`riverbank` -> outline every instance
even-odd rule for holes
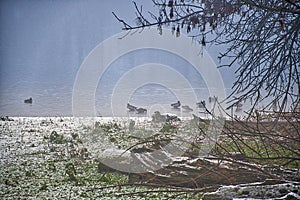
[[[157,142],[163,146],[168,143],[171,137],[178,135],[185,139],[192,136],[198,126],[191,126],[192,121],[188,119],[173,122],[167,125],[161,122],[153,123],[151,118],[108,118],[104,117],[94,118],[50,117],[5,117],[0,120],[0,189],[0,198],[7,199],[26,199],[30,198],[61,199],[80,199],[84,198],[91,199],[99,198],[104,199],[120,199],[141,198],[154,199],[179,198],[200,199],[202,195],[201,188],[191,189],[185,188],[167,192],[167,187],[158,186],[149,188],[149,183],[131,183],[127,174],[103,172],[99,168],[99,159],[106,157],[117,157],[122,156],[121,161],[128,160],[132,151],[146,151],[157,148]],[[292,125],[280,124],[277,129],[272,129],[278,132],[283,131],[285,141],[291,136]],[[245,125],[226,121],[224,127],[232,131],[235,126],[235,133]],[[242,198],[247,196],[243,188],[234,193]],[[181,156],[182,160],[176,158],[177,163],[189,167],[183,163],[187,157]],[[291,191],[287,189],[277,197],[287,195]],[[254,128],[258,125],[251,122],[250,129]],[[299,191],[293,190],[292,192],[299,196]],[[292,173],[299,174],[296,168]],[[152,190],[166,192],[154,192],[150,194]],[[168,177],[164,172],[162,178]],[[251,151],[246,156],[252,156]],[[300,187],[297,183],[294,187]],[[158,182],[160,180],[156,173]],[[192,194],[192,190],[197,191]],[[129,148],[133,146],[137,148]]]

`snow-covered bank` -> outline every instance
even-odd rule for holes
[[[89,199],[104,198],[108,196],[112,198],[117,198],[118,190],[114,188],[95,193],[94,188],[100,185],[104,186],[121,183],[126,184],[136,180],[124,175],[107,173],[107,166],[112,167],[116,171],[125,169],[124,173],[141,172],[146,168],[147,172],[154,173],[153,168],[161,168],[161,174],[154,174],[155,178],[178,180],[174,183],[180,183],[185,177],[194,179],[190,183],[194,184],[196,175],[200,174],[207,174],[207,179],[200,175],[198,186],[206,180],[206,184],[212,184],[213,177],[220,184],[219,179],[225,178],[226,183],[231,180],[236,181],[235,177],[239,177],[245,181],[249,180],[232,172],[233,179],[218,174],[224,174],[224,169],[218,171],[214,165],[221,166],[219,160],[200,159],[199,155],[189,154],[179,154],[189,149],[185,148],[191,138],[193,142],[195,134],[199,135],[199,125],[203,128],[207,121],[201,122],[194,120],[176,120],[171,123],[154,122],[149,118],[102,118],[43,117],[21,118],[3,118],[0,122],[0,175],[0,199],[28,199],[32,198],[37,199],[45,198],[54,199],[79,199],[85,197]],[[127,192],[131,190],[130,186],[121,188]],[[212,176],[210,169],[216,170],[216,176]],[[291,176],[298,177],[299,172],[295,171]],[[200,138],[201,144],[205,143],[204,138]],[[236,164],[227,170],[236,169]],[[100,164],[111,164],[101,168]],[[230,160],[221,163],[228,165]],[[188,155],[197,156],[194,158],[187,157]],[[210,170],[206,173],[200,170]],[[252,178],[262,176],[249,176]],[[170,168],[165,166],[170,163]],[[280,197],[287,193],[283,193]]]
[[[162,126],[161,124],[151,122],[152,119],[147,117],[116,118],[110,117],[82,118],[72,117],[12,117],[11,120],[0,121],[0,128],[1,132],[0,137],[0,161],[13,161],[19,155],[26,153],[28,154],[40,151],[45,151],[49,150],[49,143],[45,142],[45,139],[49,138],[53,133],[63,136],[64,140],[70,143],[74,142],[76,134],[81,141],[81,143],[76,144],[82,148],[87,148],[100,156],[104,150],[108,149],[115,148],[111,141],[108,141],[101,132],[93,132],[95,125],[111,123],[115,123],[122,128],[122,133],[125,134],[131,130],[128,129],[135,129],[134,134],[152,134],[159,130]],[[137,129],[145,130],[145,132],[138,131]],[[140,135],[140,137],[146,137],[146,135]],[[94,138],[90,138],[92,133]],[[98,148],[101,152],[97,151]]]
[[[1,176],[0,181],[0,199],[14,199],[18,198],[25,199],[31,198],[38,199],[44,198],[52,199],[56,198],[63,199],[78,199],[85,197],[92,199],[110,197],[114,197],[115,193],[114,189],[102,191],[97,194],[90,189],[96,186],[122,183],[126,183],[127,177],[116,175],[104,175],[98,172],[98,165],[100,157],[112,157],[121,155],[128,158],[130,150],[123,154],[126,146],[137,141],[136,137],[146,138],[156,133],[155,137],[159,136],[158,132],[162,135],[165,133],[159,131],[163,127],[163,123],[152,123],[151,118],[84,118],[62,117],[15,117],[11,118],[4,118],[0,123],[0,172]]]

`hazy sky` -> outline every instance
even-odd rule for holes
[[[95,46],[105,39],[114,34],[120,32],[121,26],[112,15],[111,12],[114,11],[129,19],[133,19],[133,13],[130,1],[119,1],[115,0],[103,1],[94,0],[80,1],[56,1],[48,0],[44,1],[32,0],[8,0],[6,1],[1,1],[0,10],[1,8],[0,29],[1,58],[0,62],[1,70],[1,83],[5,80],[10,79],[11,81],[18,80],[34,80],[39,75],[38,79],[45,78],[46,82],[52,74],[64,76],[66,73],[74,75],[85,57]]]

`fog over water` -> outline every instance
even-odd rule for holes
[[[1,11],[0,28],[0,116],[73,116],[72,107],[72,92],[77,73],[84,60],[96,46],[111,36],[121,31],[121,26],[112,15],[112,10],[130,22],[135,18],[134,9],[130,1],[98,1],[1,1],[0,6]],[[126,54],[113,61],[100,79],[95,93],[95,110],[97,116],[112,116],[111,103],[114,89],[117,87],[124,95],[130,93],[129,103],[148,109],[150,115],[156,110],[169,113],[182,114],[181,111],[171,109],[170,104],[179,100],[173,89],[160,84],[150,83],[140,86],[134,91],[129,91],[130,83],[123,85],[117,85],[124,75],[138,66],[150,63],[157,63],[167,66],[181,75],[190,83],[191,88],[180,88],[196,95],[197,101],[206,100],[208,106],[212,106],[208,102],[208,97],[212,95],[203,78],[185,59],[166,51],[157,49],[140,49]],[[233,69],[220,69],[221,74],[228,94],[234,78]],[[113,115],[124,116],[132,116],[134,113],[128,113],[126,107],[122,106],[113,109],[119,111]],[[196,103],[191,97],[191,101],[182,102],[182,105],[188,105],[194,109],[193,113],[199,114],[200,110],[196,108]],[[217,56],[217,48],[207,46],[207,50],[211,56],[215,60]],[[151,76],[153,72],[147,70],[139,78]],[[24,100],[30,97],[34,98],[32,104],[25,104]],[[142,2],[146,8],[152,9],[151,2]],[[168,78],[172,80],[171,74],[162,74]]]

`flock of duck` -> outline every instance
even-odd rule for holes
[[[181,107],[183,111],[188,112],[192,112],[193,110],[192,108],[187,105],[181,105],[181,102],[179,101],[176,102],[171,104],[170,105],[172,109],[176,109],[180,110],[180,106]],[[136,106],[132,105],[128,103],[127,104],[127,108],[129,111],[130,112],[137,112],[135,113],[140,114],[147,113],[147,109],[141,107],[139,108]],[[197,103],[196,104],[198,108],[206,108],[206,104],[205,101],[201,101]]]
[[[137,112],[135,113],[140,114],[147,113],[147,109],[142,107],[138,108],[137,106],[132,105],[128,103],[127,104],[127,108],[129,111],[130,112]],[[181,102],[179,101],[175,102],[177,103],[172,103],[171,106],[173,109],[177,109],[180,110],[180,105],[183,110],[183,111],[188,112],[192,112],[193,110],[192,108],[187,105],[185,105],[181,106]],[[205,108],[206,104],[205,101],[201,101],[197,103],[196,104],[198,108]],[[32,97],[29,98],[24,100],[24,103],[28,104],[32,104]]]

